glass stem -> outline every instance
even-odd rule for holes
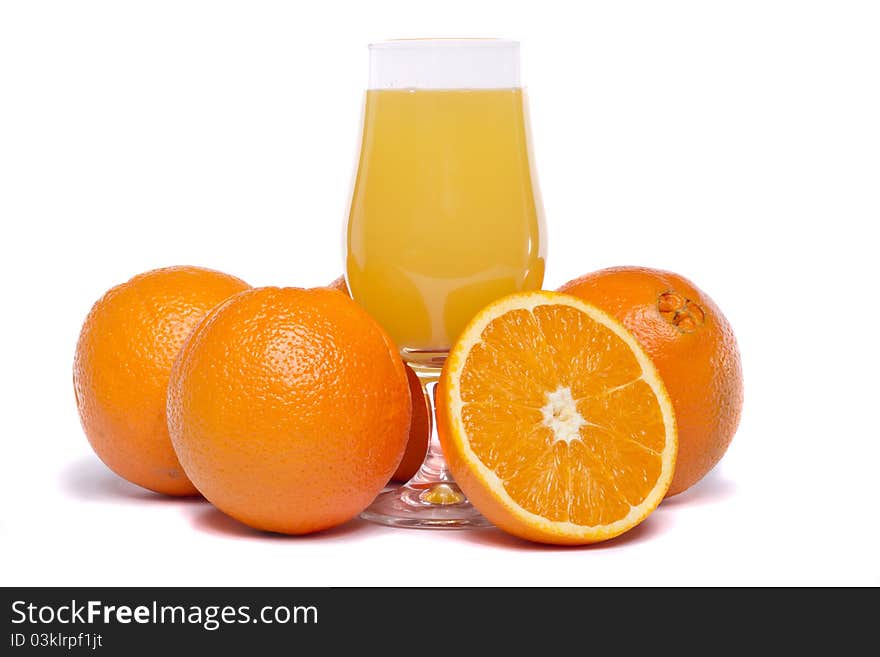
[[[430,429],[430,435],[426,455],[419,470],[405,485],[416,488],[425,488],[429,485],[441,482],[452,482],[453,479],[448,470],[442,451],[439,440],[436,417],[436,390],[439,379],[439,371],[418,372],[424,397],[424,402],[427,406]],[[418,403],[417,399],[412,403]]]
[[[436,390],[440,374],[440,367],[422,366],[412,368],[420,379],[431,432],[426,455],[418,472],[403,486],[390,489],[379,495],[369,507],[361,513],[361,517],[374,522],[397,527],[454,529],[492,526],[467,499],[453,479],[447,467],[438,436],[436,417]],[[418,404],[419,400],[414,398],[413,403]]]

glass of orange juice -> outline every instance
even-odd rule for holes
[[[493,39],[416,39],[375,43],[370,46],[370,84],[366,93],[361,148],[346,231],[346,281],[352,296],[385,328],[422,382],[426,403],[433,412],[434,390],[446,355],[462,329],[481,308],[497,298],[516,291],[538,289],[543,282],[546,247],[544,220],[531,151],[525,92],[520,83],[518,42]],[[381,494],[362,515],[366,519],[393,526],[424,528],[456,528],[485,526],[489,523],[470,505],[447,470],[432,421],[432,435],[422,469],[404,486]]]

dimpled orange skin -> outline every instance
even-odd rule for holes
[[[743,403],[743,385],[741,361],[734,333],[726,318],[711,298],[684,277],[670,272],[640,267],[614,267],[588,274],[564,284],[558,291],[576,296],[616,317],[632,332],[655,364],[666,386],[676,414],[679,444],[675,472],[667,497],[683,492],[698,482],[715,466],[725,453],[738,427]]]
[[[225,513],[254,528],[288,534],[309,533],[341,524],[360,513],[382,489],[400,462],[409,432],[411,404],[404,364],[388,335],[361,307],[340,293],[328,289],[258,288],[239,294],[211,312],[184,346],[173,369],[168,392],[168,421],[171,438],[185,471],[204,496]]]
[[[168,380],[173,362],[188,335],[210,309],[232,295],[250,287],[240,279],[208,269],[180,266],[147,272],[109,290],[92,308],[83,325],[76,348],[73,377],[75,395],[82,426],[94,451],[109,468],[131,482],[154,491],[171,495],[194,495],[198,492],[183,472],[168,436],[165,411]]]
[[[407,365],[407,375],[409,383],[412,402],[412,418],[409,441],[403,457],[397,469],[391,479],[400,482],[407,482],[419,469],[425,457],[430,436],[430,423],[427,406],[419,379],[413,370]],[[344,276],[340,276],[328,285],[327,287],[341,292],[350,297]]]

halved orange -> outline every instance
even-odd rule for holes
[[[673,475],[677,446],[677,436],[673,407],[654,365],[629,331],[610,315],[570,295],[540,291],[513,294],[488,305],[471,321],[450,352],[439,383],[438,434],[452,474],[472,503],[496,526],[522,538],[552,544],[585,544],[609,539],[631,529],[647,517],[663,499]]]

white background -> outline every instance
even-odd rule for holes
[[[872,2],[460,2],[269,2],[173,1],[41,2],[8,0],[0,5],[0,203],[2,295],[0,584],[307,585],[880,584],[878,512],[878,239],[874,233],[880,209],[880,11]],[[603,265],[636,264],[672,269],[691,278],[717,301],[735,328],[743,356],[746,396],[742,425],[724,461],[700,486],[660,507],[645,523],[617,541],[585,549],[556,549],[526,544],[495,531],[449,533],[396,530],[356,522],[307,538],[261,535],[221,515],[205,502],[163,499],[118,479],[94,457],[79,426],[70,379],[74,345],[87,310],[106,289],[146,269],[175,264],[207,265],[240,276],[254,285],[320,285],[341,274],[341,234],[355,157],[369,41],[406,36],[498,36],[521,39],[524,76],[531,98],[533,136],[549,231],[548,289]]]

